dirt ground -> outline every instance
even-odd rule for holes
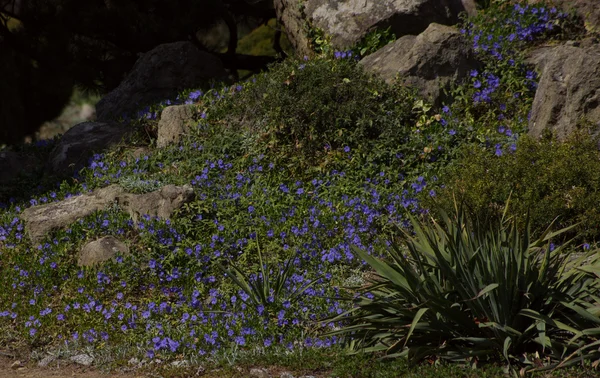
[[[104,378],[111,377],[134,378],[142,378],[146,376],[132,373],[115,373],[107,374],[92,368],[88,368],[73,364],[67,364],[58,366],[54,365],[50,367],[38,367],[33,361],[21,361],[20,367],[12,365],[18,360],[0,355],[0,378],[44,378],[48,377],[53,378]]]

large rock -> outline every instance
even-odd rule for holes
[[[120,240],[112,236],[106,236],[90,242],[83,246],[78,258],[78,266],[93,266],[109,260],[113,258],[118,254],[125,255],[129,253],[129,248]]]
[[[471,14],[475,13],[476,8],[474,0],[400,0],[382,1],[360,0],[307,0],[300,2],[296,0],[274,0],[278,20],[284,25],[288,38],[299,56],[311,55],[310,41],[307,35],[307,24],[319,28],[329,37],[334,48],[340,50],[352,47],[370,32],[377,29],[384,29],[390,27],[392,32],[398,37],[411,34],[418,34],[427,28],[429,24],[434,22],[449,25],[457,23],[459,13],[465,11]]]
[[[89,159],[95,152],[99,152],[115,144],[117,144],[133,130],[125,124],[114,122],[85,122],[74,126],[65,133],[60,139],[50,155],[48,164],[48,168],[54,173],[63,174],[71,173],[78,170],[86,165]]]
[[[149,215],[161,218],[170,218],[173,212],[178,209],[186,203],[191,202],[194,198],[194,193],[193,188],[189,185],[179,186],[171,185],[167,185],[158,190],[143,194],[135,194],[125,193],[116,197],[118,204],[125,209],[136,223],[142,215]]]
[[[157,147],[166,147],[167,145],[179,142],[181,135],[189,133],[189,128],[194,112],[192,106],[188,105],[177,105],[167,107],[162,111],[160,120],[158,124],[157,139]]]
[[[179,91],[188,88],[198,88],[206,85],[211,79],[220,80],[226,80],[227,74],[222,63],[217,57],[209,53],[198,50],[191,42],[174,42],[176,43],[163,44],[144,54],[136,63],[129,74],[119,86],[99,101],[96,107],[96,113],[97,119],[102,121],[116,119],[124,115],[135,116],[140,107],[167,99],[176,97]]]
[[[170,218],[173,212],[184,204],[193,200],[194,196],[193,188],[189,185],[179,186],[167,185],[153,192],[142,194],[134,194],[125,192],[119,185],[112,185],[92,192],[68,198],[61,201],[27,208],[21,215],[26,224],[26,228],[30,238],[35,242],[41,241],[45,235],[53,230],[62,229],[81,218],[85,217],[116,203],[129,213],[136,223],[141,216],[146,214],[163,218]]]
[[[438,106],[443,99],[443,89],[454,81],[459,81],[467,76],[469,71],[479,66],[472,49],[459,31],[452,27],[433,23],[422,33],[417,36],[405,36],[364,58],[359,62],[366,70],[377,74],[389,83],[398,77],[404,84],[418,88],[418,93]]]
[[[547,129],[555,133],[562,140],[573,131],[582,120],[596,126],[593,132],[597,135],[600,131],[600,68],[600,45],[585,48],[572,46],[558,46],[546,55],[537,91],[533,103],[529,125],[529,134],[535,137],[541,136]]]
[[[79,219],[87,216],[112,204],[117,196],[123,193],[123,189],[116,185],[114,185],[97,190],[95,192],[71,197],[58,202],[35,206],[25,209],[21,215],[26,224],[26,228],[30,237],[34,242],[38,242],[50,231],[63,228]]]

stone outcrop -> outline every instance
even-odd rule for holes
[[[587,48],[562,45],[547,51],[540,61],[542,67],[540,80],[533,104],[529,124],[529,134],[535,137],[541,136],[547,129],[555,133],[562,140],[574,130],[582,120],[595,127],[594,133],[598,134],[600,130],[600,71],[600,45],[595,45]]]
[[[420,95],[428,99],[433,103],[439,105],[443,99],[443,89],[454,81],[460,81],[468,75],[469,71],[479,66],[472,49],[460,33],[453,27],[433,23],[422,33],[417,36],[405,36],[364,58],[359,62],[366,70],[377,74],[389,83],[397,78],[407,85],[417,88]]]
[[[136,112],[143,106],[176,97],[179,91],[189,88],[198,88],[204,86],[211,80],[226,80],[227,74],[222,63],[217,57],[209,53],[198,50],[192,42],[176,42],[159,45],[139,58],[129,74],[119,86],[99,101],[96,107],[97,120],[102,121],[117,119],[123,115],[136,116]]]
[[[360,0],[308,0],[301,2],[294,0],[274,0],[278,21],[284,25],[288,38],[299,56],[311,55],[310,42],[307,33],[307,25],[321,29],[326,37],[330,37],[334,49],[343,50],[351,47],[373,30],[390,28],[393,33],[398,37],[411,34],[416,35],[425,30],[432,22],[449,25],[456,24],[460,13],[466,11],[473,15],[476,9],[474,0],[404,0],[382,1]]]
[[[83,247],[79,254],[78,261],[78,266],[93,266],[112,259],[118,254],[125,255],[129,253],[129,248],[120,240],[112,236],[106,236],[90,242],[83,246]]]
[[[163,110],[158,124],[157,139],[157,147],[166,147],[167,145],[179,142],[181,135],[189,133],[189,128],[194,112],[191,106],[187,105],[168,106]]]
[[[92,192],[68,198],[61,201],[27,208],[21,215],[26,224],[26,228],[30,238],[35,242],[41,241],[45,235],[53,230],[62,229],[74,222],[116,203],[129,213],[136,223],[141,216],[146,214],[163,218],[170,218],[173,212],[184,204],[193,200],[194,196],[193,188],[189,185],[179,186],[167,185],[153,192],[142,194],[134,194],[125,192],[119,185],[112,185]]]
[[[137,222],[142,215],[149,215],[161,218],[170,218],[173,212],[179,208],[184,204],[190,202],[194,199],[194,192],[191,185],[178,186],[172,185],[165,185],[159,190],[143,194],[135,194],[125,193],[116,197],[116,202],[129,213],[133,220]]]
[[[122,141],[125,137],[133,131],[128,125],[116,122],[85,122],[77,125],[68,130],[59,140],[50,155],[48,164],[48,168],[50,172],[61,174],[67,174],[78,170],[87,165],[88,160],[95,152],[99,152]]]
[[[114,185],[100,189],[92,193],[71,197],[58,202],[35,206],[25,209],[20,217],[25,221],[28,234],[33,241],[38,242],[51,230],[60,229],[78,220],[106,207],[113,202],[116,197],[124,191],[119,186]]]

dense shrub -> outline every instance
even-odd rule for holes
[[[279,65],[273,66],[268,74],[259,76],[236,96],[229,111],[232,123],[240,121],[250,140],[249,144],[255,152],[268,152],[270,156],[293,157],[303,168],[318,161],[329,151],[347,147],[353,149],[369,150],[373,142],[384,134],[390,143],[400,143],[405,139],[409,126],[415,117],[412,108],[414,96],[407,88],[390,87],[381,80],[364,73],[349,53],[340,53],[338,60],[316,59],[308,61],[289,60]]]
[[[598,309],[593,297],[599,288],[599,281],[593,272],[598,269],[599,257],[594,251],[578,259],[572,258],[565,245],[552,250],[550,240],[565,229],[552,234],[549,228],[536,239],[530,238],[529,231],[519,232],[514,218],[497,217],[480,219],[461,208],[450,216],[444,213],[440,222],[413,222],[414,234],[403,231],[405,238],[404,249],[397,248],[391,253],[391,262],[381,261],[362,251],[357,252],[375,271],[371,284],[363,288],[354,308],[333,320],[345,319],[349,324],[332,334],[351,335],[350,348],[357,352],[385,352],[388,357],[406,357],[413,363],[427,358],[468,362],[475,365],[480,361],[503,359],[515,371],[524,366],[526,370],[579,362],[588,359],[596,359],[600,356],[593,346],[597,344]]]
[[[580,222],[576,229],[583,239],[596,240],[600,239],[600,211],[597,206],[600,201],[600,158],[597,141],[583,131],[575,134],[563,143],[551,137],[538,141],[525,135],[519,140],[516,151],[498,156],[491,150],[471,149],[465,151],[463,158],[451,167],[448,175],[444,180],[446,187],[440,191],[437,199],[447,209],[453,207],[453,196],[457,197],[478,214],[501,212],[510,195],[510,213],[523,217],[529,214],[533,228],[539,230],[557,216],[557,226],[564,227]]]

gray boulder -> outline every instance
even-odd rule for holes
[[[443,89],[453,81],[460,81],[468,75],[469,71],[479,66],[472,49],[460,33],[453,27],[433,23],[422,33],[417,36],[405,36],[364,58],[359,62],[367,71],[375,73],[390,84],[396,77],[407,85],[417,88],[418,93],[438,106],[443,99]]]
[[[184,204],[193,200],[194,196],[193,188],[189,185],[179,186],[167,185],[153,192],[142,194],[134,194],[125,192],[119,185],[112,185],[92,192],[68,198],[61,201],[31,207],[24,210],[20,217],[25,221],[28,234],[32,241],[37,242],[41,241],[46,234],[53,230],[62,229],[74,222],[91,214],[96,211],[104,209],[116,203],[129,213],[133,220],[137,222],[141,216],[146,214],[163,218],[170,218],[173,212]]]
[[[139,58],[129,74],[119,86],[99,101],[96,107],[97,120],[105,121],[119,118],[124,115],[135,116],[140,107],[167,99],[176,97],[179,91],[188,88],[198,88],[206,85],[211,79],[218,80],[226,80],[227,74],[222,63],[217,57],[209,53],[198,50],[192,42],[176,42],[159,45]]]
[[[119,253],[125,255],[129,253],[129,248],[123,242],[112,236],[106,236],[90,242],[85,245],[80,252],[78,259],[78,266],[93,266],[109,260],[115,257]]]
[[[171,144],[178,143],[182,135],[189,133],[189,128],[194,112],[192,106],[188,105],[177,105],[167,107],[162,111],[160,120],[158,124],[157,139],[157,147],[161,148]]]
[[[172,185],[165,185],[160,189],[149,193],[139,194],[123,193],[115,197],[116,202],[128,212],[134,221],[138,221],[142,215],[146,215],[155,216],[161,218],[170,218],[174,211],[178,209],[186,203],[191,202],[194,198],[194,192],[191,185],[178,186]]]
[[[284,25],[288,38],[299,56],[311,55],[311,49],[306,27],[307,23],[322,30],[326,36],[331,37],[331,43],[335,49],[342,50],[352,47],[370,32],[377,29],[384,29],[390,27],[392,32],[398,37],[411,34],[415,35],[425,30],[430,23],[434,22],[449,25],[457,23],[459,14],[464,11],[474,15],[476,11],[475,0],[403,0],[381,1],[359,0],[307,0],[300,3],[296,0],[274,0],[278,21]]]
[[[600,45],[585,48],[572,46],[557,46],[546,54],[537,91],[535,95],[529,122],[529,134],[535,137],[540,137],[546,129],[554,132],[559,139],[565,139],[578,125],[582,120],[595,126],[593,132],[596,136],[600,131],[600,75]]]
[[[75,196],[56,202],[30,207],[24,210],[21,215],[21,219],[25,221],[28,234],[32,241],[39,242],[50,231],[63,228],[79,219],[87,216],[112,204],[117,196],[123,193],[123,189],[116,185],[114,185],[97,190],[91,193]]]
[[[120,142],[134,130],[123,123],[111,122],[85,122],[74,126],[65,133],[56,144],[49,157],[48,166],[49,171],[60,174],[67,174],[76,171],[85,166],[92,155]]]

